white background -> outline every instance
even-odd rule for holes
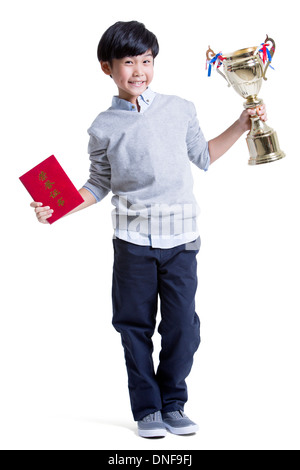
[[[55,0],[1,1],[0,14],[1,56],[1,282],[0,365],[0,448],[6,449],[299,449],[300,390],[299,369],[299,223],[299,127],[297,93],[299,73],[296,32],[298,27],[297,3],[291,0],[267,2],[168,0],[147,2]],[[201,426],[199,434],[186,438],[169,435],[163,440],[147,441],[137,436],[129,405],[126,374],[120,338],[111,325],[112,230],[110,196],[100,204],[49,226],[38,224],[30,206],[31,199],[19,181],[18,177],[52,154],[56,156],[76,186],[80,188],[88,178],[87,129],[98,113],[108,107],[116,91],[112,80],[101,72],[96,56],[98,42],[105,29],[118,20],[143,21],[158,37],[161,50],[155,64],[155,77],[152,88],[161,93],[175,94],[194,101],[206,139],[214,138],[240,116],[243,101],[216,73],[208,80],[205,68],[205,53],[208,45],[223,53],[262,43],[267,33],[276,40],[277,48],[273,63],[276,71],[269,70],[260,94],[267,105],[270,126],[275,128],[287,158],[271,164],[254,167],[247,166],[248,152],[244,137],[206,173],[194,169],[196,196],[202,211],[199,222],[202,240],[199,262],[199,288],[197,296],[197,310],[201,319],[201,345],[188,381],[190,396],[185,412]],[[160,340],[156,337],[156,358]]]

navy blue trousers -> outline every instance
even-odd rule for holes
[[[113,300],[113,326],[120,333],[124,350],[128,376],[128,383],[132,412],[136,422],[149,414],[159,410],[165,412],[183,410],[188,397],[185,379],[189,375],[193,361],[193,357],[200,344],[200,322],[195,310],[195,295],[197,287],[197,263],[196,258],[200,245],[200,238],[194,244],[184,245],[169,249],[160,249],[132,244],[119,239],[114,239],[114,260],[112,296]],[[161,349],[158,368],[155,372],[152,356],[153,350],[152,337],[155,331],[158,302],[160,296],[161,312],[161,321],[158,328],[161,338]]]

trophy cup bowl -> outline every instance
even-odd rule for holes
[[[270,60],[265,65],[259,54],[260,47],[249,47],[251,48],[241,49],[223,56],[222,55],[223,73],[217,67],[217,72],[225,78],[229,86],[232,86],[240,96],[246,99],[244,105],[245,109],[256,108],[263,104],[263,100],[258,97],[263,81],[267,80],[266,73]],[[248,163],[254,165],[271,162],[285,157],[284,153],[280,148],[276,132],[260,119],[257,114],[250,118],[252,123],[251,129],[246,139],[250,155]],[[275,42],[267,36],[265,44],[270,42],[273,46],[269,54],[272,58],[275,51]],[[208,61],[217,55],[209,48],[206,55]]]

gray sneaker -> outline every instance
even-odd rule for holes
[[[163,422],[161,412],[159,411],[148,415],[138,422],[138,432],[139,436],[147,438],[165,437],[167,433],[166,427]]]
[[[172,433],[178,435],[184,435],[196,433],[199,429],[199,426],[188,418],[182,411],[172,411],[174,412],[163,413],[162,418],[163,418],[163,422],[166,428]]]

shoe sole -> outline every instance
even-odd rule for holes
[[[138,429],[138,434],[140,437],[149,438],[156,438],[165,437],[167,434],[167,430],[165,429],[160,429],[154,430],[156,429],[148,430],[142,430]]]
[[[173,427],[171,426],[166,423],[164,423],[166,427],[172,434],[179,435],[184,435],[193,434],[199,431],[199,426],[195,424],[196,425],[192,425],[184,427],[177,427],[179,428]]]

